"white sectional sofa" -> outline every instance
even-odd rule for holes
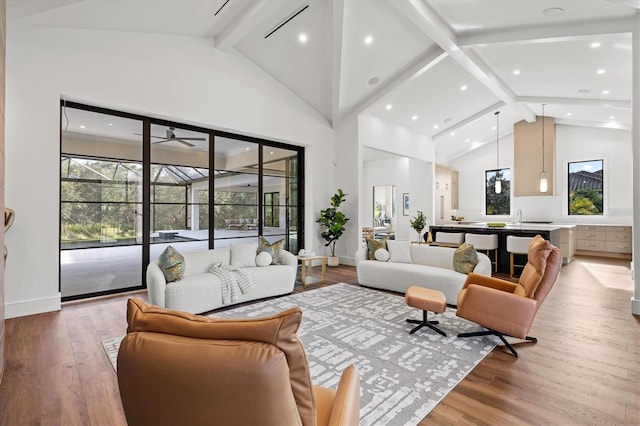
[[[293,291],[297,270],[297,258],[289,252],[282,250],[282,265],[256,266],[251,266],[240,268],[248,271],[255,277],[255,286],[245,294],[238,292],[238,299],[231,303],[223,303],[222,288],[221,280],[215,275],[209,272],[212,266],[220,262],[225,265],[230,265],[231,253],[230,248],[219,248],[211,250],[181,253],[184,258],[184,275],[182,279],[168,283],[156,259],[148,265],[146,273],[148,293],[152,304],[162,307],[184,311],[196,314],[207,312],[228,305],[289,293]]]
[[[391,257],[389,261],[367,260],[367,248],[362,248],[356,254],[356,258],[358,281],[363,286],[389,290],[401,293],[405,293],[410,286],[414,285],[442,291],[445,295],[448,304],[456,305],[457,296],[466,279],[467,275],[453,270],[453,256],[456,249],[452,248],[413,244],[408,241],[388,241]],[[492,267],[490,260],[486,255],[478,252],[478,263],[472,272],[489,276],[491,275]],[[410,259],[408,254],[402,258],[397,258],[394,262],[392,244],[396,244],[400,247],[405,244],[409,245]],[[405,254],[408,249],[404,248]]]

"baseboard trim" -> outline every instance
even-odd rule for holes
[[[599,251],[576,250],[575,254],[577,255],[586,256],[599,257],[616,258],[630,260],[632,259],[632,253],[618,253]]]
[[[59,311],[61,308],[61,294],[58,293],[54,296],[45,298],[26,300],[15,302],[5,303],[5,318],[7,319],[42,313],[54,311]]]

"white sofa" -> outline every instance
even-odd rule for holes
[[[457,297],[468,275],[457,272],[453,269],[453,260],[454,248],[441,247],[413,244],[407,241],[397,241],[398,244],[409,244],[410,258],[403,262],[393,262],[393,253],[390,249],[392,257],[389,261],[367,260],[367,248],[362,248],[356,254],[356,258],[358,281],[363,286],[389,290],[401,293],[405,293],[410,286],[415,285],[444,292],[448,304],[456,305]],[[473,272],[479,274],[490,276],[492,269],[490,259],[482,253],[478,253],[478,262]],[[394,242],[388,241],[388,245]]]
[[[297,258],[289,252],[282,250],[282,265],[272,265],[261,267],[255,266],[240,268],[251,272],[255,278],[255,285],[247,294],[238,293],[239,298],[232,303],[223,304],[221,282],[217,276],[208,272],[215,263],[221,262],[225,265],[230,265],[230,248],[219,248],[205,251],[183,253],[185,269],[183,278],[178,281],[167,283],[164,275],[158,264],[158,260],[154,260],[148,265],[146,273],[147,281],[147,288],[151,303],[158,306],[197,314],[207,312],[228,305],[289,293],[293,291],[297,270]]]

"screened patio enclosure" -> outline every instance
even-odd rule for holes
[[[161,122],[82,105],[66,103],[62,105],[62,121],[60,197],[60,288],[64,300],[134,289],[145,288],[144,273],[149,261],[156,259],[169,244],[181,252],[223,247],[236,242],[255,242],[260,234],[272,242],[283,239],[287,248],[296,253],[301,236],[301,190],[300,149],[262,140]]]

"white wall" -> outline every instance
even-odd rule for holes
[[[512,215],[495,219],[512,220],[518,208],[523,211],[524,220],[547,220],[564,223],[598,223],[631,225],[633,209],[632,200],[632,173],[631,136],[630,131],[557,125],[556,130],[556,196],[512,197],[511,208]],[[567,162],[604,159],[604,179],[605,215],[600,217],[590,216],[568,216],[567,187]],[[489,220],[484,214],[484,171],[496,168],[496,144],[491,143],[451,162],[451,166],[459,171],[459,213],[469,220]],[[513,167],[513,134],[501,139],[500,168]]]
[[[204,39],[143,34],[47,28],[36,28],[7,35],[6,126],[6,204],[16,211],[16,222],[5,240],[11,254],[6,270],[5,298],[7,318],[59,309],[60,301],[58,270],[60,97],[105,107],[164,118],[205,127],[224,130],[307,146],[305,170],[306,243],[313,244],[313,213],[320,208],[319,199],[334,189],[333,180],[325,178],[333,157],[334,133],[327,120],[281,85],[241,56],[216,50]]]

